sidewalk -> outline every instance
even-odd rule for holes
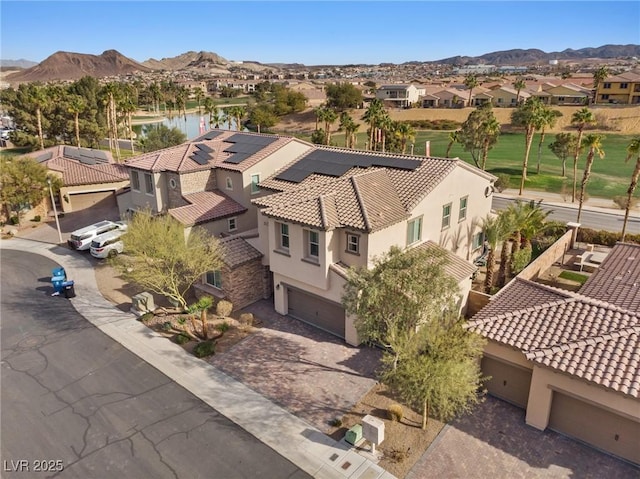
[[[97,287],[93,268],[86,258],[66,248],[51,244],[17,238],[0,241],[0,250],[17,250],[29,252],[47,257],[65,268],[68,278],[74,280],[76,296],[71,302],[77,311],[100,330],[179,384],[219,412],[315,478],[384,479],[394,479],[392,475],[363,455],[359,454],[343,443],[335,441],[305,421],[291,414],[209,364],[186,353],[182,348],[156,333],[134,319],[132,314],[122,312],[102,297]]]

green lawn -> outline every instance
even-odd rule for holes
[[[631,162],[625,163],[626,149],[634,135],[606,134],[602,143],[605,156],[602,160],[596,156],[587,190],[588,196],[609,198],[626,194],[635,163]],[[541,163],[540,174],[536,173],[538,146],[540,135],[536,134],[533,141],[530,154],[527,179],[525,189],[559,193],[564,187],[571,191],[572,183],[572,158],[567,158],[567,178],[561,178],[561,162],[547,146],[555,140],[555,134],[546,134],[541,153]],[[505,173],[511,175],[511,188],[519,188],[525,145],[523,133],[503,133],[494,147],[489,153],[486,170],[494,174]],[[449,140],[449,131],[426,131],[417,131],[414,149],[414,155],[425,155],[425,141],[430,141],[431,156],[445,156]],[[461,145],[455,144],[451,151],[451,155],[473,164],[472,156],[463,150]],[[578,188],[581,180],[586,157],[586,151],[581,155],[578,165]],[[331,141],[340,146],[344,146],[344,134],[334,133]],[[366,133],[358,132],[358,148],[364,148],[367,141]],[[406,153],[410,153],[409,146]]]
[[[569,271],[562,271],[559,276],[561,278],[576,282],[581,284],[581,285],[585,283],[587,281],[588,277],[588,276],[580,273]]]

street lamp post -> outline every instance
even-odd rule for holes
[[[63,242],[60,226],[57,211],[56,205],[53,194],[52,187],[52,183],[50,178],[48,178],[47,181],[49,188],[54,214],[57,229],[59,238],[59,243]]]

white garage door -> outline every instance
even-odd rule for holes
[[[527,407],[528,398],[532,375],[532,371],[489,357],[482,357],[481,369],[484,376],[491,376],[491,379],[484,383],[487,389],[490,394],[520,407],[525,408]]]
[[[294,317],[340,337],[344,339],[345,335],[345,310],[341,305],[332,302],[320,297],[295,289],[287,288],[288,300],[288,314]]]
[[[116,197],[113,190],[108,191],[81,193],[69,194],[70,204],[71,202],[72,211],[77,211],[96,206],[97,207],[117,207]]]
[[[552,407],[549,422],[549,428],[587,443],[607,452],[636,463],[640,465],[640,423],[606,410],[597,406],[567,395],[554,391]]]

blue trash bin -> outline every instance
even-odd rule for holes
[[[63,277],[57,276],[59,277],[53,277],[51,281],[54,289],[54,294],[59,294],[62,292],[64,283],[65,283],[65,279]]]
[[[52,277],[63,277],[64,280],[66,280],[66,272],[64,268],[62,267],[57,267],[52,270]]]

